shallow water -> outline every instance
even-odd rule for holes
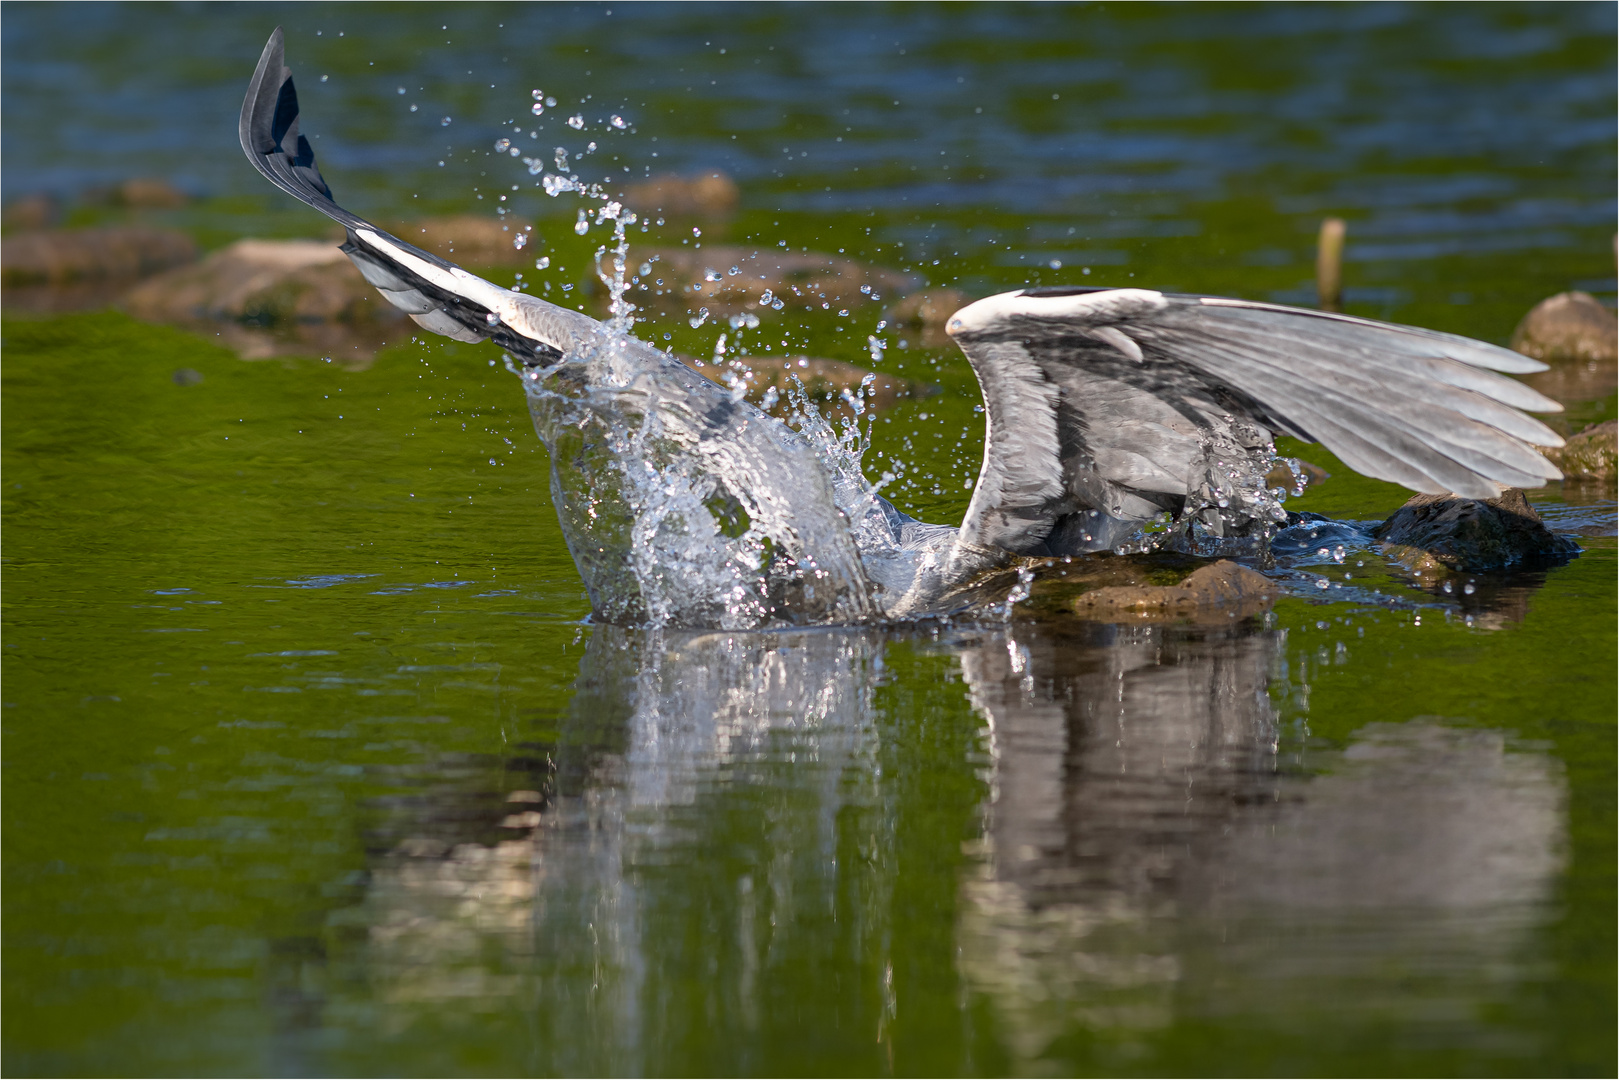
[[[1279,554],[1298,590],[1269,616],[1211,626],[1102,625],[1051,617],[1040,590],[1008,621],[902,630],[664,634],[596,625],[550,504],[547,463],[516,385],[490,347],[394,342],[366,366],[306,357],[247,364],[206,339],[102,311],[36,319],[9,312],[4,328],[4,1066],[9,1073],[1612,1073],[1615,503],[1610,490],[1548,489],[1536,504],[1586,550],[1566,565],[1477,578],[1448,594],[1349,542],[1345,557]],[[485,154],[536,85],[635,121],[619,152],[636,169],[724,167],[743,186],[742,210],[704,237],[851,253],[978,294],[1035,280],[1159,286],[1309,303],[1313,229],[1326,212],[1349,217],[1349,310],[1503,341],[1536,299],[1573,286],[1613,301],[1613,10],[1601,7],[816,10],[600,9],[101,9],[94,29],[64,9],[8,4],[4,29],[6,197],[163,171],[206,197],[158,216],[217,244],[244,234],[318,235],[324,224],[263,189],[234,146],[239,95],[269,26],[282,19],[323,170],[342,201],[381,218],[482,209],[495,168],[555,260],[551,281],[585,287],[595,236],[573,235],[575,203],[546,199],[518,162]],[[969,371],[950,346],[890,330],[880,370],[923,378],[941,391],[881,413],[867,473],[905,467],[885,492],[926,520],[958,521],[982,441]],[[880,307],[784,312],[748,340],[868,365]],[[1289,506],[1358,521],[1385,517],[1405,495],[1295,444],[1333,477]],[[725,326],[649,322],[642,335],[705,356]],[[1569,403],[1574,425],[1615,415],[1612,392]]]

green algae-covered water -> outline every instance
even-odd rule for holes
[[[1010,618],[912,629],[703,634],[596,625],[560,533],[522,396],[492,347],[394,340],[367,362],[317,352],[249,363],[211,337],[101,309],[40,316],[8,301],[3,328],[3,1065],[12,1074],[1609,1074],[1614,1065],[1615,542],[1613,489],[1555,485],[1532,498],[1584,551],[1566,564],[1427,587],[1369,549],[1294,566],[1320,583],[1245,621],[1115,626],[1053,615],[1040,590]],[[838,252],[977,295],[1030,283],[1139,284],[1309,304],[1315,225],[1328,213],[1348,218],[1347,309],[1503,342],[1534,301],[1572,287],[1614,302],[1614,12],[1610,6],[882,8],[63,8],[5,5],[5,196],[57,191],[76,225],[121,219],[87,193],[131,175],[166,174],[199,198],[153,217],[215,247],[243,235],[323,235],[324,223],[265,190],[235,147],[235,111],[264,37],[281,22],[325,175],[342,202],[379,219],[488,211],[497,190],[542,233],[554,285],[585,289],[597,235],[574,236],[575,204],[546,198],[519,162],[490,152],[541,89],[565,100],[535,146],[601,142],[634,173],[723,169],[741,186],[741,207],[700,240]],[[959,520],[983,439],[971,375],[949,343],[890,327],[868,306],[780,313],[749,341],[873,366],[867,336],[886,335],[880,368],[939,388],[880,413],[868,471],[902,468],[887,493],[928,521]],[[1314,447],[1286,446],[1332,475],[1291,507],[1359,521],[1387,516],[1407,493],[1357,476]],[[642,335],[705,356],[727,327],[672,315],[643,324]],[[560,126],[571,110],[629,117],[621,142]],[[1613,389],[1569,397],[1569,428],[1615,416]],[[644,243],[698,242],[670,225]]]

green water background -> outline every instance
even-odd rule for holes
[[[665,810],[672,837],[624,869],[639,891],[638,976],[600,970],[568,950],[597,931],[582,915],[566,941],[513,948],[510,928],[476,927],[466,951],[392,960],[379,945],[378,881],[398,840],[424,831],[493,846],[512,790],[584,797],[604,774],[560,767],[572,745],[622,752],[630,692],[581,680],[596,628],[549,506],[546,459],[491,348],[398,342],[362,371],[313,357],[249,363],[197,336],[95,311],[4,324],[4,1067],[15,1074],[632,1072],[1611,1073],[1614,1065],[1614,540],[1596,535],[1570,565],[1522,579],[1513,616],[1490,631],[1445,616],[1285,600],[1268,627],[1283,772],[1306,778],[1377,724],[1419,722],[1498,734],[1561,779],[1562,847],[1549,897],[1504,960],[1486,951],[1336,978],[1327,962],[1354,934],[1325,924],[1292,938],[1260,926],[1237,937],[1287,949],[1311,977],[1221,990],[1235,963],[1197,912],[1153,914],[1180,943],[1181,969],[1161,1019],[1144,1027],[1072,1010],[1034,1050],[1002,993],[965,973],[958,952],[996,789],[992,733],[961,682],[963,639],[905,632],[849,645],[868,664],[870,748],[827,776],[789,735],[742,768],[703,771],[696,796]],[[269,26],[283,22],[323,170],[341,201],[367,215],[481,211],[498,183],[541,227],[561,281],[584,283],[593,246],[515,163],[486,153],[536,85],[635,120],[616,152],[635,170],[726,168],[744,192],[724,239],[845,252],[980,294],[1029,282],[1128,283],[1308,303],[1314,228],[1327,212],[1349,218],[1348,310],[1500,341],[1536,299],[1575,286],[1613,302],[1613,10],[1596,6],[604,9],[600,8],[51,8],[5,5],[4,191],[81,191],[131,175],[169,174],[202,199],[156,216],[215,246],[242,235],[323,235],[323,222],[261,187],[233,146],[238,97]],[[941,387],[879,419],[872,462],[911,466],[891,494],[927,520],[958,520],[982,444],[971,375],[955,351],[892,332],[884,366]],[[868,365],[875,308],[786,314],[756,339]],[[1382,517],[1406,497],[1307,450],[1334,478],[1295,507],[1359,518]],[[807,902],[747,907],[741,885],[779,866]],[[1549,491],[1547,504],[1572,520],[1612,522],[1610,495]],[[720,331],[672,319],[646,331],[702,354]],[[775,935],[763,960],[734,946],[744,914]],[[1614,416],[1612,394],[1570,408],[1575,423]],[[619,643],[633,672],[657,647],[633,635]],[[71,223],[117,221],[125,212],[83,205]]]

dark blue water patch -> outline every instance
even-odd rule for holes
[[[266,657],[306,657],[339,655],[335,650],[286,650],[277,652],[266,652],[249,654],[249,658]]]
[[[419,589],[454,589],[476,584],[472,581],[438,581],[440,582],[408,583],[389,586],[382,589],[373,591],[372,595],[394,595],[413,592]]]
[[[375,574],[330,574],[326,575],[314,575],[302,578],[288,579],[284,587],[303,589],[322,589],[379,576]],[[273,588],[277,586],[254,586],[262,588]]]

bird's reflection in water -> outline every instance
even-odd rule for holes
[[[1063,1036],[1085,1029],[1123,1041],[1172,1024],[1236,1018],[1259,1028],[1382,1033],[1434,1045],[1474,1039],[1482,1008],[1505,997],[1526,974],[1527,938],[1546,916],[1564,847],[1563,782],[1555,763],[1544,754],[1510,748],[1499,732],[1468,730],[1422,719],[1361,727],[1347,747],[1277,753],[1278,719],[1269,690],[1286,638],[1256,629],[1092,626],[1062,635],[1009,633],[987,639],[962,657],[974,702],[995,729],[996,782],[979,870],[966,881],[960,934],[969,983],[995,1000],[1009,1046],[1026,1067],[1061,1065]]]
[[[389,1004],[383,1022],[430,1027],[459,1015],[510,1016],[537,1072],[768,1071],[812,1061],[828,1030],[882,1045],[900,1021],[931,1009],[930,1031],[960,1028],[987,1002],[995,1038],[1023,1069],[1061,1068],[1066,1037],[1085,1030],[1128,1041],[1178,1023],[1230,1016],[1277,1026],[1331,1013],[1329,1029],[1353,1032],[1387,1017],[1414,1037],[1467,1038],[1475,1014],[1514,985],[1563,858],[1562,780],[1550,758],[1486,732],[1425,720],[1362,727],[1345,746],[1317,746],[1272,704],[1287,639],[1255,622],[1209,627],[1017,624],[1004,628],[895,639],[877,631],[657,634],[596,627],[566,710],[536,724],[537,742],[499,767],[506,791],[445,780],[447,796],[396,805],[363,902],[343,917],[364,931],[365,986]],[[887,1057],[821,1065],[878,1068]]]

